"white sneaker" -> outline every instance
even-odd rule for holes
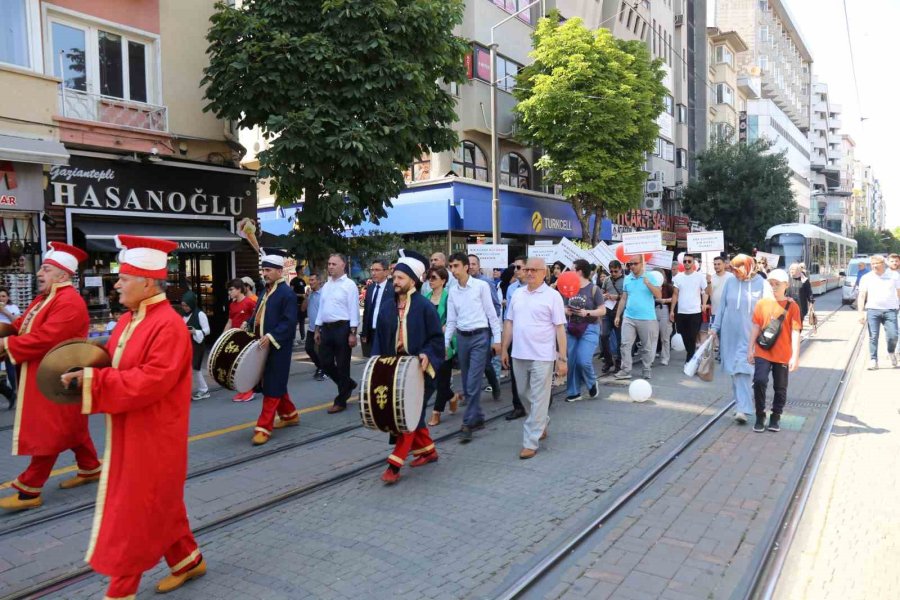
[[[878,368],[878,364],[876,359],[870,359],[868,367],[868,370],[877,370]]]
[[[892,354],[891,353],[890,358],[892,365],[895,369],[898,365],[898,359],[897,354]]]
[[[192,400],[198,400],[207,399],[211,397],[210,393],[208,391],[204,392],[197,392],[192,395]]]
[[[741,412],[735,412],[734,414],[734,418],[735,422],[742,425],[747,423],[748,420],[746,414]]]

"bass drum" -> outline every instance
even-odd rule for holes
[[[215,343],[212,348],[208,363],[208,371],[211,377],[220,385],[228,389],[243,393],[253,390],[262,378],[268,352],[268,348],[261,348],[258,339],[251,334],[241,329],[234,328],[225,331]]]
[[[422,415],[425,384],[418,357],[414,356],[379,356],[375,355],[368,360],[363,375],[359,406],[363,425],[367,428],[395,434],[408,433],[415,431]]]

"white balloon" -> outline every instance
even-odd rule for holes
[[[657,287],[662,285],[664,280],[662,273],[655,271],[650,271],[647,276],[651,283]]]
[[[686,252],[680,252],[677,256],[677,262],[681,264],[683,264],[685,253]]]
[[[637,379],[632,382],[629,387],[629,395],[633,402],[644,402],[650,398],[652,394],[652,389],[651,385],[648,381],[641,379]]]
[[[675,334],[671,340],[671,348],[676,351],[685,351],[685,345],[681,334]]]

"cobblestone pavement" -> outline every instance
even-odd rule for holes
[[[900,472],[897,468],[897,458],[900,454],[900,395],[900,369],[890,369],[883,334],[880,352],[882,369],[871,371],[865,369],[868,360],[867,339],[857,361],[854,374],[847,390],[806,508],[776,589],[776,599],[861,600],[900,598],[900,570],[897,565],[900,554],[900,519],[896,510],[900,503]]]
[[[526,598],[554,598],[702,600],[726,598],[749,585],[753,565],[766,550],[759,544],[774,525],[778,508],[789,498],[804,457],[825,415],[828,400],[836,389],[859,330],[854,314],[844,310],[822,329],[815,341],[803,350],[800,370],[791,376],[788,401],[780,433],[756,433],[748,426],[737,426],[727,418],[720,421],[623,510],[556,567]]]

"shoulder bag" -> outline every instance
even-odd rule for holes
[[[774,319],[771,319],[764,329],[760,333],[756,341],[761,348],[768,350],[774,346],[781,333],[783,324],[793,300],[787,297],[787,303],[781,315]]]
[[[12,237],[9,244],[10,255],[13,261],[17,261],[20,256],[22,256],[24,248],[18,232],[17,219],[13,219]]]
[[[566,331],[574,337],[580,339],[586,330],[589,324],[585,318],[579,317],[577,321],[573,321],[571,317],[567,323]],[[592,284],[591,296],[596,308],[598,306],[596,298],[597,285]]]
[[[27,223],[23,251],[24,255],[37,255],[41,254],[41,249],[39,244],[37,241],[32,218],[29,216]]]

